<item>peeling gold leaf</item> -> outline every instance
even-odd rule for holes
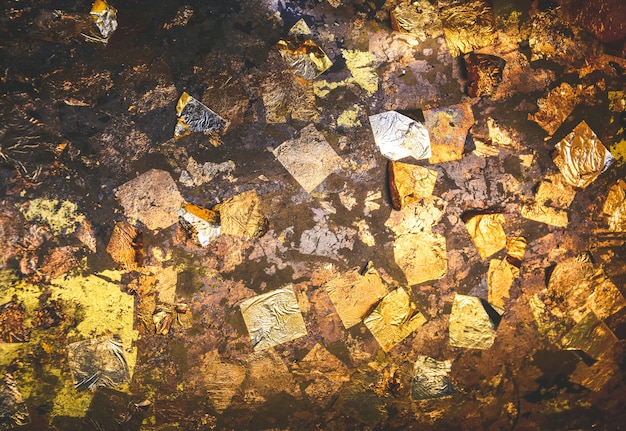
[[[570,381],[581,385],[593,391],[600,391],[611,379],[619,369],[619,365],[612,360],[608,359],[609,360],[600,360],[589,366],[583,362],[579,362],[574,371],[569,377]]]
[[[528,114],[529,119],[534,121],[550,135],[554,134],[564,121],[571,113],[578,102],[577,96],[573,87],[567,83],[562,83],[561,85],[549,91],[547,95],[537,101],[538,110],[534,115]]]
[[[142,236],[140,232],[136,230],[133,226],[125,222],[117,222],[114,228],[106,250],[111,256],[114,261],[122,268],[128,270],[132,270],[143,264],[143,251]]]
[[[493,322],[486,308],[492,306],[483,303],[481,299],[477,297],[457,294],[455,295],[449,322],[450,345],[456,347],[460,347],[480,349],[487,349],[491,347],[495,340],[497,326],[497,322]],[[492,308],[492,313],[502,314]]]
[[[419,355],[414,366],[412,382],[412,398],[415,400],[445,397],[454,393],[456,389],[448,376],[451,371],[451,361],[438,361],[427,356]]]
[[[364,323],[379,343],[384,351],[388,351],[425,323],[426,319],[417,309],[415,305],[410,300],[408,293],[402,288],[398,288],[385,296],[376,308],[364,321]]]
[[[419,166],[405,163],[390,161],[388,165],[389,183],[392,203],[395,210],[399,210],[411,203],[432,195],[438,174],[436,171]]]
[[[498,307],[504,307],[505,300],[509,298],[509,291],[513,282],[519,275],[519,269],[512,265],[505,259],[491,259],[488,271],[488,302]]]
[[[332,63],[325,53],[316,43],[309,39],[299,40],[293,35],[292,37],[278,41],[275,47],[279,52],[281,56],[288,66],[296,76],[306,81],[312,80],[327,70],[332,67]]]
[[[396,31],[412,34],[422,41],[424,41],[428,38],[436,38],[443,34],[442,24],[436,9],[428,0],[418,0],[420,1],[402,2],[390,11],[391,21],[392,28]]]
[[[431,232],[433,227],[440,221],[444,214],[447,206],[447,202],[437,197],[428,197],[407,205],[399,211],[392,211],[388,219],[384,225],[389,228],[397,235],[420,232]]]
[[[467,229],[481,257],[484,258],[491,256],[506,246],[506,236],[502,226],[505,221],[503,214],[478,214],[469,217],[465,221]]]

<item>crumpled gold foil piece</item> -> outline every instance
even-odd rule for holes
[[[421,312],[417,311],[417,307],[410,300],[408,293],[402,288],[398,288],[385,296],[381,301],[376,308],[364,321],[365,326],[369,329],[384,351],[388,351],[425,323],[426,319]]]
[[[446,274],[447,270],[446,240],[443,236],[429,232],[417,232],[413,233],[409,233],[399,236],[394,242],[394,257],[397,264],[403,271],[407,279],[408,285],[413,285],[432,280],[436,280],[441,278]]]
[[[432,195],[437,178],[438,172],[430,169],[415,165],[405,163],[390,161],[388,164],[389,185],[393,209],[398,210],[411,203]]]
[[[294,74],[302,80],[309,81],[314,79],[332,66],[332,62],[325,53],[315,42],[308,38],[310,34],[310,30],[302,18],[296,24],[289,32],[289,37],[283,40],[278,41],[275,47]]]
[[[420,1],[402,2],[390,11],[391,23],[393,30],[405,33],[409,33],[417,37],[420,41],[424,41],[428,38],[435,38],[443,34],[442,24],[436,9],[428,0],[418,0]]]
[[[195,242],[204,247],[217,238],[220,234],[220,220],[219,213],[196,205],[185,202],[182,206],[178,213],[179,217],[179,221],[182,226],[192,238]]]
[[[567,183],[563,175],[559,174],[549,175],[540,183],[535,196],[535,202],[531,204],[525,204],[522,209],[521,213],[522,217],[543,223],[559,227],[566,227],[568,224],[568,217],[567,210],[574,199],[576,192],[574,188]]]
[[[554,134],[564,121],[571,113],[578,102],[578,98],[574,89],[569,83],[562,83],[561,85],[549,91],[547,95],[537,100],[538,111],[534,114],[528,114],[528,119],[534,121],[550,135]]]
[[[90,35],[82,34],[89,41],[94,41],[101,42],[105,44],[107,43],[110,36],[116,29],[118,24],[116,18],[117,11],[114,7],[109,5],[105,0],[95,0],[90,11],[90,15],[94,24],[98,31],[98,34],[93,29]]]
[[[607,215],[608,217],[609,230],[615,232],[626,232],[626,182],[620,178],[617,183],[612,185],[609,189],[603,208],[603,213]]]
[[[487,349],[491,347],[495,340],[497,325],[498,322],[494,322],[487,311],[485,307],[492,307],[488,304],[484,304],[482,300],[478,297],[455,294],[449,321],[449,327],[450,345],[456,347],[460,347],[480,349]],[[501,314],[496,309],[492,308],[491,313]]]
[[[488,302],[498,307],[504,308],[505,300],[509,299],[509,291],[515,279],[519,277],[519,269],[510,263],[505,259],[491,259],[488,271]]]
[[[136,229],[131,225],[124,221],[116,223],[107,246],[106,250],[117,264],[122,268],[126,270],[132,270],[136,269],[143,264],[143,248],[141,232]]]
[[[470,97],[492,96],[496,94],[497,89],[502,79],[502,75],[506,62],[504,59],[493,55],[483,54],[477,54],[472,52],[464,56],[465,65],[469,82],[467,86],[467,92]]]
[[[255,351],[261,351],[282,343],[307,335],[307,331],[304,322],[293,287],[291,285],[248,299],[239,305]]]
[[[607,169],[614,160],[611,154],[600,141],[597,136],[584,120],[574,128],[575,129],[556,145],[556,150],[553,156],[553,160],[563,175],[567,183],[575,187],[584,189],[596,179],[603,171]]]
[[[387,293],[387,289],[383,283],[379,274],[370,262],[362,275],[356,270],[341,275],[330,281],[325,284],[325,288],[342,321],[345,328],[349,328],[356,325],[361,322],[374,305],[384,297]]]
[[[445,212],[447,206],[447,202],[440,198],[432,196],[414,202],[407,205],[399,211],[393,210],[384,225],[392,230],[397,235],[403,235],[408,233],[425,232],[431,232],[433,227],[441,220]]]
[[[468,53],[480,48],[494,44],[496,40],[496,36],[494,24],[494,18],[491,7],[485,0],[454,0],[449,2],[440,9],[440,14],[445,38],[452,57],[457,57],[463,54]]]
[[[594,359],[601,359],[610,353],[618,340],[611,330],[593,312],[589,312],[569,331],[562,338],[561,343],[566,350],[578,350],[582,351]]]
[[[5,373],[0,382],[0,418],[2,418],[2,422],[0,422],[0,429],[6,430],[29,424],[31,422],[27,407],[17,383],[11,374]]]
[[[292,140],[285,141],[272,152],[275,156],[285,168],[309,194],[333,172],[341,168],[342,160],[326,140],[323,134],[317,130],[312,123],[300,131],[300,137]]]
[[[612,112],[626,112],[626,92],[622,91],[608,91],[607,96],[609,103],[609,110]]]
[[[283,71],[276,75],[269,76],[261,85],[261,91],[263,102],[265,109],[265,118],[267,123],[286,123],[289,117],[294,120],[306,121],[307,122],[317,120],[319,116],[314,91],[311,84],[302,85],[289,71]]]
[[[451,371],[451,361],[438,361],[427,356],[419,355],[414,366],[412,382],[412,391],[411,395],[414,400],[437,398],[448,396],[456,392],[456,389],[448,376]]]
[[[221,361],[217,352],[210,352],[202,356],[204,357],[199,371],[202,375],[201,381],[205,384],[204,389],[217,413],[221,413],[228,408],[233,398],[240,390],[241,385],[246,377],[246,368],[241,365],[223,362]]]
[[[512,237],[507,239],[506,243],[507,253],[507,259],[517,266],[520,266],[515,262],[521,262],[524,256],[527,243],[526,238],[522,237]]]
[[[469,103],[454,105],[431,109],[424,112],[425,123],[430,137],[431,156],[428,161],[433,164],[458,160],[462,158],[469,129],[473,126],[474,122],[473,112]]]
[[[505,223],[504,214],[479,214],[467,217],[464,221],[467,229],[480,255],[483,259],[494,254],[506,246],[506,236],[502,225]]]
[[[250,190],[236,195],[213,207],[213,210],[219,212],[220,222],[220,233],[224,235],[229,235],[244,238],[257,238],[263,235],[267,230],[268,223],[260,208],[260,201],[258,196],[256,190]]]
[[[121,340],[117,336],[96,338],[77,342],[68,345],[68,363],[72,373],[75,388],[79,391],[104,387],[113,387],[124,383],[130,380],[130,373]]]
[[[176,138],[198,132],[207,134],[221,130],[226,126],[227,121],[196,99],[184,91],[177,102],[176,111],[178,119],[175,128],[174,135]]]

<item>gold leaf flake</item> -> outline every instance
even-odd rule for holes
[[[626,182],[620,178],[617,183],[612,185],[609,190],[603,207],[603,213],[607,215],[608,217],[609,230],[615,232],[626,232]]]
[[[579,350],[584,352],[595,359],[601,359],[610,353],[618,340],[611,330],[592,312],[589,312],[567,333],[563,337],[561,341],[564,348],[570,350]]]
[[[473,296],[455,294],[449,324],[450,346],[480,349],[487,349],[491,347],[495,341],[497,322],[493,322],[486,308],[492,306],[483,303],[481,299]],[[500,314],[496,310],[492,308],[493,313]]]
[[[484,258],[491,256],[506,246],[506,236],[502,226],[505,221],[503,214],[478,214],[468,217],[465,221],[467,229],[481,257]]]
[[[392,203],[395,210],[400,210],[405,206],[420,199],[428,197],[432,195],[435,185],[438,173],[436,171],[419,166],[405,163],[390,161],[388,165],[388,174],[390,191]]]
[[[267,220],[260,210],[260,201],[255,189],[236,195],[215,206],[213,210],[219,212],[220,222],[220,233],[244,238],[257,238],[263,235],[267,230]]]
[[[436,280],[442,278],[447,271],[446,241],[444,236],[427,232],[417,232],[415,233],[409,233],[399,236],[394,242],[394,257],[397,264],[403,271],[409,284],[412,285],[431,280]]]

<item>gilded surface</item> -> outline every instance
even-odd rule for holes
[[[26,425],[30,423],[30,418],[27,406],[20,391],[17,383],[11,374],[6,373],[0,382],[0,430],[7,430]]]
[[[504,214],[480,214],[469,217],[465,223],[467,230],[471,237],[481,257],[484,258],[491,256],[506,246],[506,236],[502,225],[505,223]]]
[[[261,351],[282,343],[307,335],[305,324],[292,286],[287,286],[246,300],[239,305],[255,351]]]
[[[534,203],[525,204],[522,208],[521,215],[525,218],[559,227],[566,227],[569,223],[567,210],[571,204],[575,197],[576,192],[574,188],[568,184],[562,174],[555,174],[551,175],[547,175],[545,179],[541,181],[537,189]]]
[[[230,235],[243,238],[256,238],[261,236],[266,232],[267,221],[260,209],[260,201],[258,196],[256,190],[252,190],[236,195],[215,206],[213,209],[219,213],[221,234]]]
[[[461,347],[479,349],[488,349],[493,345],[496,335],[496,326],[485,309],[485,307],[478,297],[456,294],[454,300],[449,320],[449,327],[450,345],[456,347]]]
[[[426,232],[417,232],[415,233],[409,233],[399,236],[394,242],[394,253],[395,261],[405,274],[408,284],[412,285],[432,280],[437,280],[441,278],[447,273],[446,238],[437,234]]]
[[[439,398],[453,394],[456,390],[449,377],[452,364],[450,360],[442,361],[438,361],[427,356],[419,355],[414,365],[412,383],[412,399],[417,400],[435,398]]]
[[[432,195],[435,185],[438,173],[436,171],[419,166],[400,162],[395,162],[391,161],[388,165],[389,183],[392,202],[395,210],[399,210],[411,203],[422,199]]]
[[[321,132],[320,132],[311,124],[300,131],[300,138],[283,142],[280,146],[273,150],[275,156],[280,162],[307,192],[310,193],[333,172],[341,168],[342,160],[328,143]]]
[[[421,42],[429,38],[435,38],[443,34],[442,24],[436,9],[428,0],[420,0],[411,2],[403,2],[397,5],[390,13],[392,27],[397,31],[405,33],[409,33],[417,37]]]
[[[388,351],[420,327],[426,322],[426,318],[417,309],[415,305],[410,300],[408,293],[402,288],[398,288],[385,296],[381,301],[376,308],[363,322],[381,346],[384,351]]]
[[[482,0],[471,0],[467,1],[453,1],[439,9],[445,38],[452,57],[457,57],[461,55],[492,44],[496,41],[496,37],[492,9],[486,1]]]
[[[345,328],[349,328],[360,323],[376,303],[382,299],[387,293],[387,289],[383,283],[378,273],[373,267],[368,265],[368,267],[363,275],[355,270],[339,276],[332,280],[326,283],[325,288],[342,321]]]
[[[412,157],[417,160],[425,159],[431,157],[431,151],[429,134],[427,129],[424,124],[395,111],[390,111],[372,115],[369,118],[374,137],[374,141],[384,156],[391,160],[399,160],[406,157]]]
[[[567,183],[574,187],[584,189],[596,179],[611,163],[614,159],[609,152],[600,141],[597,136],[586,123],[583,121],[574,128],[575,129],[556,145],[556,150],[553,156],[553,160],[563,175]]]
[[[445,107],[437,108],[425,111],[424,115],[426,127],[429,133],[432,153],[429,162],[433,164],[453,161],[462,159],[468,131],[474,125],[474,117],[470,104],[458,104]]]
[[[506,300],[510,299],[509,291],[514,281],[519,275],[519,269],[510,263],[505,259],[492,259],[489,264],[487,284],[488,282],[488,302],[494,305],[503,308]]]
[[[608,216],[608,220],[609,230],[615,232],[626,232],[626,182],[620,178],[617,183],[612,185],[609,189],[606,199],[603,206],[603,213]]]
[[[130,379],[130,374],[121,340],[115,337],[105,337],[98,339],[92,339],[73,343],[68,346],[68,362],[73,376],[75,389],[79,391],[104,387],[114,387],[122,384]]]
[[[407,205],[399,211],[393,210],[384,225],[392,230],[397,235],[403,235],[408,233],[425,232],[431,232],[433,227],[441,220],[445,212],[448,203],[439,197],[429,197],[414,202]]]
[[[300,41],[294,37],[285,40],[281,40],[276,44],[276,48],[288,66],[296,76],[304,80],[309,81],[314,79],[327,70],[332,67],[332,63],[325,53],[316,43],[309,39]]]
[[[570,350],[579,350],[584,352],[594,359],[601,359],[610,353],[613,347],[618,340],[613,333],[593,312],[589,312],[569,331],[562,338],[561,343],[564,348]]]
[[[574,88],[569,83],[562,83],[561,85],[549,91],[547,95],[537,100],[538,111],[533,115],[529,115],[529,119],[533,120],[540,126],[550,135],[554,134],[568,116],[572,112],[578,101]]]

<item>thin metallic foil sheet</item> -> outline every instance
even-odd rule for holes
[[[223,362],[217,352],[213,351],[203,355],[202,360],[195,373],[198,379],[198,389],[207,395],[213,408],[220,413],[226,410],[231,403],[233,397],[241,391],[241,386],[246,376],[246,367],[240,364]]]
[[[467,77],[469,81],[467,88],[467,92],[470,97],[478,97],[491,96],[495,95],[498,86],[502,80],[502,75],[506,62],[503,58],[492,55],[484,54],[478,54],[471,52],[463,57],[467,73]]]
[[[550,135],[552,135],[556,132],[563,122],[571,113],[579,100],[575,90],[569,83],[563,83],[560,85],[550,90],[546,96],[537,100],[538,111],[534,114],[529,114],[528,118],[534,121]]]
[[[614,346],[618,341],[614,334],[593,312],[589,312],[569,331],[562,338],[561,343],[564,349],[571,350],[581,351],[588,355],[594,359],[601,359],[611,354]]]
[[[614,158],[601,142],[591,128],[583,120],[574,128],[575,129],[556,145],[556,150],[553,156],[553,160],[563,175],[567,183],[574,187],[584,189],[590,184],[604,171],[614,162]]]
[[[20,426],[26,425],[31,422],[26,404],[16,382],[11,374],[6,373],[0,381],[0,430],[7,430],[16,428]]]
[[[515,279],[519,278],[519,268],[518,268],[510,263],[505,259],[492,259],[489,264],[487,281],[488,287],[488,302],[498,307],[502,308],[505,306],[505,302],[510,298],[509,291]]]
[[[114,261],[122,268],[128,270],[132,270],[136,269],[143,264],[143,260],[142,237],[141,232],[131,225],[125,222],[116,222],[108,244],[106,250]]]
[[[547,224],[559,227],[566,227],[569,223],[567,210],[571,204],[575,197],[576,193],[575,189],[567,183],[563,175],[559,173],[546,176],[544,180],[540,182],[533,203],[524,204],[521,211],[521,216],[528,219]]]
[[[302,360],[295,364],[294,374],[302,376],[307,380],[308,384],[304,390],[305,395],[318,406],[325,408],[330,406],[334,401],[334,396],[340,389],[344,383],[349,381],[349,369],[337,357],[332,354],[321,344],[317,342]]]
[[[290,119],[308,122],[317,120],[319,116],[314,91],[312,85],[308,84],[303,85],[289,71],[285,71],[267,78],[261,85],[261,93],[265,110],[266,123],[287,123]]]
[[[203,133],[207,134],[219,131],[225,128],[227,121],[196,99],[184,91],[177,102],[176,111],[178,119],[175,127],[174,136],[179,137],[187,135],[191,133]]]
[[[505,221],[503,214],[469,214],[463,218],[467,229],[480,255],[483,259],[488,257],[503,249],[506,245],[506,235],[503,228]]]
[[[381,346],[383,350],[387,352],[424,324],[427,320],[423,315],[411,301],[409,296],[405,289],[399,287],[385,296],[371,314],[365,318],[364,323]]]
[[[287,286],[246,300],[239,305],[255,351],[261,351],[306,335],[308,335],[299,305],[292,286]]]
[[[440,8],[440,14],[445,38],[452,57],[456,57],[490,45],[494,44],[496,40],[496,36],[494,24],[494,18],[491,6],[485,0],[471,0],[467,1],[456,0],[448,2]]]
[[[531,18],[531,26],[530,35],[528,41],[532,52],[531,61],[542,59],[558,61],[560,63],[571,65],[579,62],[584,58],[585,52],[580,48],[587,45],[581,41],[581,32],[578,27],[569,25],[564,22],[561,17],[561,9],[558,7],[553,9],[539,12]]]
[[[92,35],[100,40],[97,40],[106,44],[110,36],[117,28],[118,24],[116,19],[117,17],[117,11],[114,7],[110,5],[104,0],[95,0],[90,13],[95,26],[98,30],[98,34]],[[86,34],[85,37],[89,39]]]
[[[599,360],[588,366],[584,361],[579,362],[574,371],[569,378],[570,381],[596,392],[600,391],[613,377],[619,370],[620,366],[613,360],[610,359],[606,360]]]
[[[234,236],[244,238],[257,238],[263,235],[267,230],[268,221],[260,210],[260,200],[255,189],[246,192],[236,195],[213,207],[213,210],[219,213],[220,221],[220,234]]]
[[[457,391],[457,390],[448,376],[451,370],[452,363],[448,360],[444,361],[438,361],[430,357],[419,355],[415,363],[413,371],[412,386],[411,395],[414,400],[421,400],[426,399],[439,398],[451,395]]]
[[[380,301],[386,295],[388,291],[374,267],[369,263],[363,275],[355,270],[338,276],[325,284],[325,289],[329,296],[345,328],[350,328],[361,322],[374,305]]]
[[[116,337],[104,337],[72,343],[68,347],[68,358],[69,366],[72,372],[75,387],[78,391],[94,389],[98,387],[114,387],[122,384],[130,380],[130,373],[128,364],[125,357],[121,340]]]
[[[220,220],[219,213],[196,205],[185,202],[178,212],[180,224],[190,236],[194,242],[204,247],[208,245],[220,236]]]
[[[184,201],[175,182],[168,171],[152,169],[120,186],[114,192],[124,210],[127,220],[132,223],[138,221],[144,224],[149,230],[158,230],[166,228],[178,222],[178,212]]]
[[[455,294],[449,321],[449,329],[450,345],[454,347],[458,347],[478,349],[489,349],[494,343],[499,320],[502,313],[486,302],[477,297],[457,294]]]
[[[428,38],[435,38],[441,36],[443,32],[441,21],[439,17],[437,9],[427,0],[418,0],[420,1],[402,2],[390,11],[391,23],[393,30],[405,33],[409,33],[417,37],[420,41],[424,41]]]
[[[288,38],[278,41],[275,47],[291,71],[302,80],[309,81],[314,79],[332,67],[332,63],[324,51],[312,40],[306,37],[307,35],[302,30],[303,26],[300,24]],[[298,21],[304,23],[304,20]]]
[[[447,162],[462,159],[468,132],[474,123],[474,118],[471,106],[470,104],[458,104],[449,106],[432,109],[424,112],[424,116],[426,123],[426,127],[429,133],[432,153],[428,161],[432,164]]]
[[[392,205],[395,210],[401,210],[404,206],[432,195],[438,175],[437,171],[415,165],[399,162],[390,161],[388,164],[388,176]]]
[[[626,232],[626,182],[621,179],[609,188],[606,199],[603,206],[603,213],[608,217],[608,222],[609,230],[615,232]]]
[[[399,211],[392,211],[388,219],[385,223],[385,226],[392,230],[398,236],[410,233],[427,232],[431,232],[433,227],[441,220],[445,212],[447,206],[447,202],[437,197],[428,197],[414,202],[407,205]]]
[[[317,130],[312,123],[301,130],[299,138],[283,142],[282,144],[273,150],[274,155],[287,170],[305,190],[309,194],[328,177],[327,176],[341,168],[342,160],[326,140],[323,134]]]
[[[441,279],[447,271],[446,238],[441,235],[429,232],[417,232],[415,233],[409,233],[399,236],[394,242],[394,257],[396,262],[404,272],[409,285],[419,284],[428,281]]]
[[[374,137],[375,142],[384,156],[389,159],[395,161],[408,157],[412,157],[417,160],[430,158],[432,154],[431,151],[429,134],[424,122],[415,119],[395,111],[389,111],[378,114],[372,115],[369,118]]]

